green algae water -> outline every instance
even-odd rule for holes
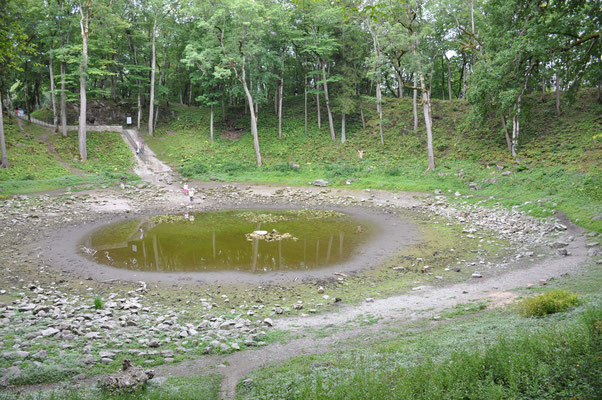
[[[253,273],[263,273],[277,271],[316,269],[347,262],[374,233],[374,227],[367,221],[337,211],[308,209],[304,210],[235,210],[164,215],[130,219],[105,226],[91,233],[81,244],[82,252],[98,263],[114,267],[141,271],[186,272],[219,271],[239,271]]]

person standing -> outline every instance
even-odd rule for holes
[[[188,187],[188,183],[184,183],[183,188],[185,196],[186,195],[188,195],[189,188]]]
[[[190,202],[192,203],[194,199],[194,189],[192,188],[190,188],[188,192],[190,198]]]

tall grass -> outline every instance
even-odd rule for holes
[[[430,358],[419,360],[409,365],[403,353],[395,354],[382,365],[374,366],[372,357],[352,357],[338,363],[313,364],[309,368],[297,369],[293,367],[279,376],[272,373],[271,378],[257,379],[254,386],[241,385],[241,398],[246,399],[481,399],[595,399],[602,389],[599,372],[602,365],[602,308],[588,308],[578,320],[561,327],[549,326],[537,334],[521,334],[517,336],[504,336],[481,352],[472,350],[456,351],[441,361]]]

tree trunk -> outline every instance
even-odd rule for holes
[[[0,168],[9,168],[10,166],[8,161],[6,147],[5,143],[4,128],[3,113],[3,109],[2,100],[0,94]],[[9,111],[10,114],[10,108]]]
[[[80,6],[80,12],[81,16],[80,21],[81,32],[83,45],[82,50],[82,56],[80,66],[80,112],[78,134],[79,151],[81,160],[85,162],[87,159],[86,136],[87,132],[87,126],[86,115],[87,109],[86,86],[88,55],[89,18],[90,16],[88,7],[84,8]]]
[[[325,102],[326,102],[327,111],[329,123],[329,127],[332,141],[336,140],[336,138],[334,128],[334,124],[331,110],[330,106],[328,90],[328,85],[326,79],[326,67],[325,63],[322,63],[322,75],[324,83]]]
[[[304,124],[305,128],[304,133],[306,137],[308,133],[308,116],[307,95],[307,75],[306,73],[304,80]]]
[[[445,82],[444,63],[444,58],[446,58],[445,55],[442,55],[441,61],[441,65],[442,71],[441,69],[442,76],[441,74],[442,82],[442,100],[445,100]]]
[[[360,103],[360,114],[362,122],[362,129],[364,130],[366,129],[365,118],[363,111],[363,107]]]
[[[281,74],[279,86],[278,99],[279,104],[278,105],[278,129],[279,139],[282,139],[282,118],[283,96],[284,73],[284,53],[282,54],[281,67]]]
[[[278,105],[279,87],[280,83],[278,80],[276,83],[276,86],[274,94],[274,111],[275,115],[278,115]],[[269,92],[268,94],[268,99],[269,97]]]
[[[376,85],[377,110],[379,117],[379,132],[381,143],[381,145],[384,145],[383,128],[382,106],[382,97],[380,85],[380,79],[378,79]]]
[[[189,107],[191,104],[192,106],[192,89],[193,91],[192,84],[192,79],[189,84],[188,102]]]
[[[318,82],[316,80],[316,96],[317,114],[317,118],[318,128],[320,131],[321,127],[321,119],[320,100],[320,96],[319,92],[320,90],[320,86]]]
[[[560,116],[562,112],[561,110],[560,103],[560,78],[557,74],[556,77],[555,87],[556,101],[556,112],[557,116]]]
[[[137,99],[137,129],[139,130],[141,126],[142,113],[141,94],[141,88],[139,84],[138,88]]]
[[[507,126],[506,121],[504,114],[501,115],[502,126],[504,130],[506,140],[509,153],[510,152],[512,152],[512,143],[509,134]]]
[[[155,15],[153,27],[152,42],[152,50],[151,73],[151,82],[149,106],[149,112],[148,131],[150,136],[153,136],[154,132],[154,126],[153,122],[154,112],[155,83],[156,61],[156,28],[157,18]]]
[[[452,88],[451,73],[450,60],[448,59],[447,58],[448,76],[448,93],[449,99],[451,102],[452,98]]]
[[[67,119],[66,100],[66,96],[65,92],[66,88],[66,64],[63,60],[60,65],[61,79],[61,89],[60,98],[61,108],[60,112],[61,128],[61,132],[63,137],[67,137]]]
[[[345,120],[345,114],[343,111],[342,115],[341,126],[341,143],[345,143],[346,139],[346,135]]]
[[[210,110],[210,138],[211,142],[214,142],[214,107],[215,106],[211,105]]]
[[[222,122],[225,122],[226,120],[226,114],[225,95],[225,89],[226,88],[222,87],[222,99],[221,103],[222,117]]]
[[[432,141],[432,120],[429,91],[427,91],[423,74],[420,74],[420,78],[422,94],[423,112],[425,120],[425,124],[427,133],[427,140],[428,162],[428,166],[427,170],[431,171],[435,169],[434,156],[433,146]]]
[[[244,91],[246,95],[248,103],[248,108],[251,115],[251,131],[253,138],[254,148],[256,153],[257,165],[261,168],[262,163],[259,145],[258,136],[257,125],[257,121],[254,108],[254,103],[252,95],[249,90],[246,81],[245,56],[243,56],[242,59],[241,75],[239,79],[243,86]]]
[[[403,80],[401,74],[398,74],[398,98],[403,98]]]
[[[51,97],[51,102],[53,113],[53,119],[54,131],[57,132],[58,130],[58,122],[57,103],[56,98],[54,74],[53,63],[53,41],[51,37],[50,41],[49,64],[50,91]]]
[[[13,110],[9,89],[7,87],[6,91],[7,99],[7,115],[9,118],[9,120],[12,120]]]
[[[417,75],[418,74],[414,73],[414,78],[413,103],[413,107],[414,127],[414,131],[417,131],[418,127],[418,123],[417,102],[417,88],[416,90],[417,84]]]

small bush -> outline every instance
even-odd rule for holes
[[[282,163],[274,165],[270,168],[271,170],[283,173],[289,173],[294,172],[292,173],[297,173],[301,170],[300,169],[295,167],[289,163]]]
[[[201,163],[196,160],[192,162],[187,164],[186,164],[179,169],[179,172],[185,177],[192,177],[207,172],[207,168]]]
[[[103,302],[101,297],[99,296],[95,296],[94,299],[94,308],[98,310],[103,308]]]
[[[234,162],[225,162],[221,168],[220,168],[222,172],[229,174],[235,174],[233,173],[244,171],[249,169],[249,166],[242,164]]]
[[[532,298],[523,300],[518,307],[520,315],[524,317],[528,317],[535,316],[540,317],[559,312],[563,312],[570,308],[579,304],[579,300],[577,295],[573,294],[566,290],[561,289],[557,289]]]
[[[357,166],[345,164],[344,165],[338,164],[333,164],[329,166],[327,172],[329,176],[339,176],[346,177],[353,176],[361,171],[361,167]]]

